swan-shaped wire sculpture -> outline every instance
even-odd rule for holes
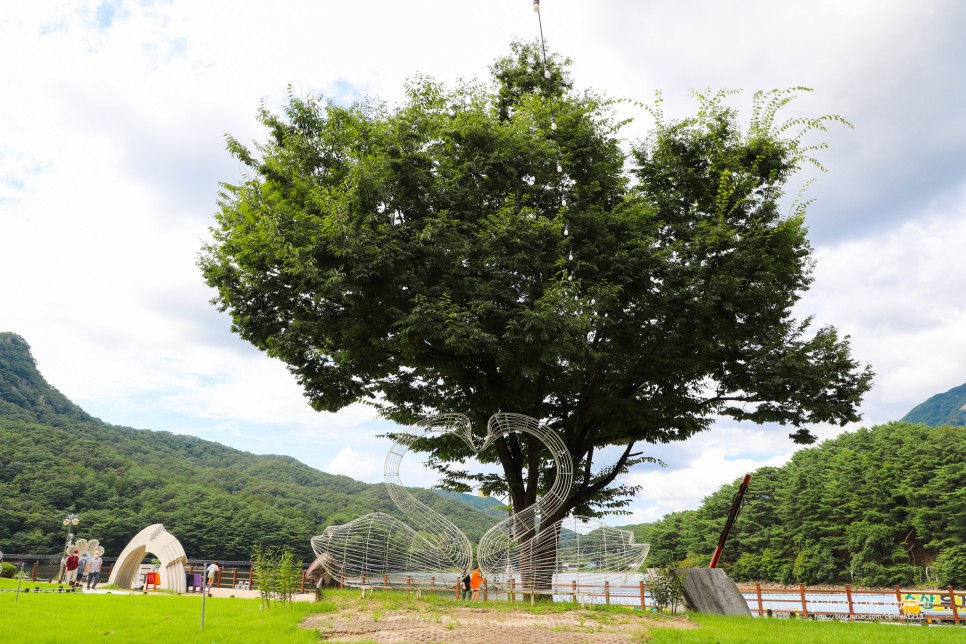
[[[572,486],[573,466],[570,454],[559,435],[550,428],[531,417],[519,414],[497,413],[490,418],[482,451],[499,439],[514,433],[524,433],[534,436],[549,449],[556,468],[556,477],[544,495],[533,505],[512,515],[486,532],[478,544],[478,558],[481,570],[488,583],[488,588],[507,591],[513,589],[533,594],[567,593],[573,582],[596,585],[621,584],[631,575],[639,571],[649,551],[649,544],[636,544],[632,532],[612,527],[593,517],[569,516],[547,526],[547,518],[560,509],[567,499]]]
[[[468,539],[458,527],[414,497],[401,483],[399,473],[401,460],[416,440],[431,433],[452,433],[466,442],[475,453],[470,420],[461,414],[445,414],[426,419],[409,432],[398,435],[385,461],[384,472],[386,487],[394,504],[415,528],[392,516],[378,512],[368,514],[343,525],[327,527],[322,534],[312,538],[311,543],[317,559],[331,577],[345,585],[359,587],[382,585],[391,587],[407,585],[414,581],[452,587],[469,572],[472,559],[472,548]]]
[[[478,544],[477,559],[490,590],[543,594],[568,593],[572,583],[596,585],[619,584],[641,569],[650,545],[635,543],[632,532],[612,527],[593,517],[570,516],[548,525],[547,518],[557,512],[567,500],[573,481],[573,462],[559,434],[530,416],[499,412],[490,418],[482,451],[500,439],[517,432],[532,435],[549,449],[557,471],[553,483],[535,504],[503,520],[485,533]],[[472,548],[465,534],[454,524],[415,498],[402,484],[399,475],[401,460],[416,440],[431,433],[454,433],[476,453],[469,419],[460,414],[447,414],[423,420],[414,431],[398,435],[384,463],[385,484],[394,504],[419,531],[395,517],[375,511],[345,524],[329,527],[310,540],[318,562],[330,577],[344,585],[362,587],[377,585],[392,587],[431,582],[442,587],[453,587],[471,568]]]

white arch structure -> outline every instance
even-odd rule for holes
[[[152,524],[135,535],[119,556],[110,576],[108,583],[124,588],[133,588],[141,564],[147,553],[153,554],[160,562],[160,588],[182,593],[187,590],[185,565],[187,561],[186,553],[178,540],[164,529],[163,524]]]

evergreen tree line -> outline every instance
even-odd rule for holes
[[[290,457],[252,454],[194,437],[115,426],[91,417],[46,382],[37,370],[26,342],[13,333],[0,333],[0,550],[6,553],[59,554],[67,534],[61,520],[70,512],[80,515],[80,523],[74,530],[78,537],[99,539],[108,556],[118,555],[136,533],[149,524],[161,523],[180,540],[189,557],[248,560],[254,547],[290,548],[296,558],[311,561],[314,557],[308,540],[329,525],[344,523],[376,510],[399,516],[383,485],[374,485],[318,471]],[[442,495],[430,490],[415,489],[416,496],[460,526],[473,541],[504,515],[491,500],[489,507],[472,507],[458,499],[465,495]]]
[[[966,427],[934,427],[904,422],[894,422],[842,435],[796,453],[784,467],[765,467],[754,472],[742,509],[723,552],[722,565],[735,580],[762,580],[803,584],[846,583],[869,586],[904,585],[935,579],[936,558],[966,543]],[[715,548],[740,480],[733,482],[706,498],[697,510],[672,513],[657,522],[632,527],[638,539],[652,543],[648,566],[671,565],[706,566]]]
[[[117,555],[135,533],[147,525],[161,523],[180,540],[189,557],[247,560],[256,544],[269,548],[289,546],[298,558],[311,561],[313,556],[308,540],[329,525],[344,523],[375,510],[399,516],[383,485],[366,484],[346,477],[324,474],[289,457],[253,455],[192,437],[117,427],[89,421],[69,423],[63,428],[0,418],[0,549],[9,553],[58,553],[67,533],[61,522],[68,511],[78,514],[81,520],[75,531],[79,537],[99,539],[109,555]],[[472,538],[479,538],[503,513],[486,513],[430,490],[415,489],[413,494],[453,520]]]

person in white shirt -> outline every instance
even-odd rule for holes
[[[99,554],[95,553],[89,564],[88,568],[87,589],[95,589],[100,580],[100,574],[102,563],[102,559]]]
[[[213,561],[206,569],[206,574],[207,584],[209,588],[209,596],[211,596],[210,589],[215,583],[217,574],[220,569],[217,561]]]

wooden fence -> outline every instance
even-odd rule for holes
[[[889,590],[855,590],[849,585],[839,588],[812,589],[800,584],[797,588],[775,589],[762,589],[760,583],[753,586],[738,586],[748,601],[750,610],[757,616],[799,616],[803,618],[818,618],[860,620],[869,619],[949,621],[957,625],[963,623],[966,592],[956,591],[951,587],[941,591],[903,590],[899,585]]]
[[[839,588],[809,588],[803,585],[781,589],[763,589],[760,584],[739,586],[753,615],[764,617],[780,617],[784,616],[819,619],[881,619],[905,621],[945,621],[958,625],[966,623],[966,592],[950,588],[935,591],[905,590],[898,586],[888,590],[855,590],[849,584]],[[596,604],[633,606],[643,610],[655,610],[659,608],[653,598],[650,587],[642,581],[625,585],[599,584],[578,584],[576,580],[563,584],[555,584],[552,589],[555,600]],[[345,578],[340,580],[340,586],[362,587],[364,592],[395,590],[408,592],[450,595],[459,599],[462,593],[460,584],[438,580],[432,576],[387,576],[380,578]],[[216,576],[214,587],[233,589],[258,589],[250,566],[234,567],[225,566]],[[523,588],[492,589],[484,578],[480,595],[484,601],[528,602],[532,599]],[[25,565],[24,571],[31,580],[55,579],[59,565],[42,561],[36,561]],[[311,592],[315,589],[302,572],[298,592]],[[102,584],[109,578],[113,562],[105,562],[101,575]],[[188,565],[188,574],[203,573],[204,566]]]

